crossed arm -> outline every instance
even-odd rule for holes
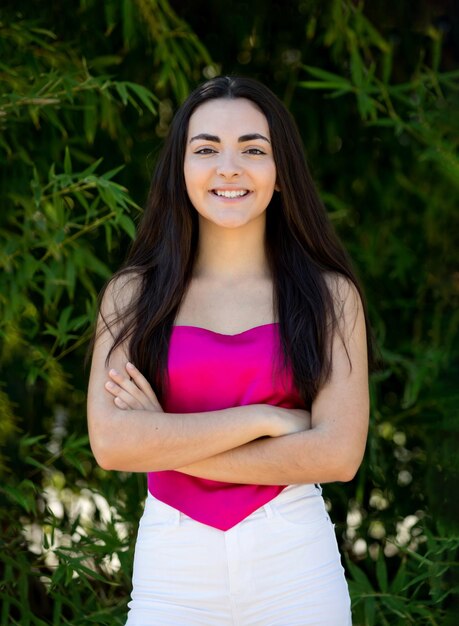
[[[150,471],[173,469],[195,476],[227,482],[258,484],[288,484],[350,480],[355,474],[363,457],[368,425],[368,386],[365,327],[360,300],[355,290],[349,287],[343,306],[342,333],[346,342],[347,352],[339,335],[334,338],[332,349],[332,372],[330,378],[320,391],[313,403],[311,413],[266,405],[254,405],[194,414],[165,414],[148,382],[136,368],[129,363],[121,348],[113,356],[111,370],[105,368],[105,358],[111,340],[108,332],[100,336],[95,348],[88,395],[88,415],[90,439],[96,459],[104,468],[133,471]]]

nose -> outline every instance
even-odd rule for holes
[[[217,174],[222,177],[229,179],[240,175],[242,170],[241,164],[238,160],[238,156],[232,152],[228,151],[220,155],[219,161],[217,167]]]

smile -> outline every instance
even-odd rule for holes
[[[249,194],[249,190],[239,189],[241,190],[225,190],[213,189],[215,190],[211,190],[211,193],[220,197],[229,198],[234,198],[243,197]]]

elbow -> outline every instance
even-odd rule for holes
[[[91,449],[98,466],[104,470],[109,471],[116,470],[113,455],[102,447],[91,444]]]
[[[118,469],[116,466],[116,443],[113,436],[113,425],[110,420],[109,416],[91,415],[88,412],[88,428],[90,447],[97,464],[103,469],[109,471]]]
[[[339,463],[336,468],[336,481],[341,482],[348,482],[352,481],[355,477],[361,464],[363,457],[363,453],[356,453],[356,451],[352,451],[352,453],[346,454],[341,458]]]
[[[100,439],[90,436],[90,444],[93,455],[99,467],[105,470],[110,471],[117,469],[115,460],[113,452],[113,447],[110,446],[107,441],[101,441]]]
[[[356,467],[347,467],[345,466],[338,471],[336,481],[339,482],[349,482],[353,480],[356,475],[358,470],[358,466]]]
[[[354,479],[361,465],[365,453],[367,432],[362,429],[362,431],[352,433],[328,431],[324,437],[324,444],[327,451],[327,457],[329,461],[329,468],[331,477],[331,482],[349,482]]]
[[[320,447],[323,452],[323,458],[317,465],[323,478],[318,476],[317,482],[349,482],[354,479],[362,462],[365,448],[365,443],[362,441],[356,441],[354,437],[350,438],[339,436],[334,432],[324,432],[320,438]]]

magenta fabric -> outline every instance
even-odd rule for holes
[[[202,412],[253,404],[267,404],[290,408],[305,408],[303,403],[293,383],[291,372],[281,371],[281,348],[278,323],[258,326],[234,335],[227,335],[194,326],[174,326],[170,340],[168,361],[169,383],[163,403],[164,411],[168,413],[183,413]],[[286,486],[245,485],[222,482],[192,477],[173,470],[148,473],[148,487],[151,495],[200,522],[222,530],[228,530],[279,494]]]

